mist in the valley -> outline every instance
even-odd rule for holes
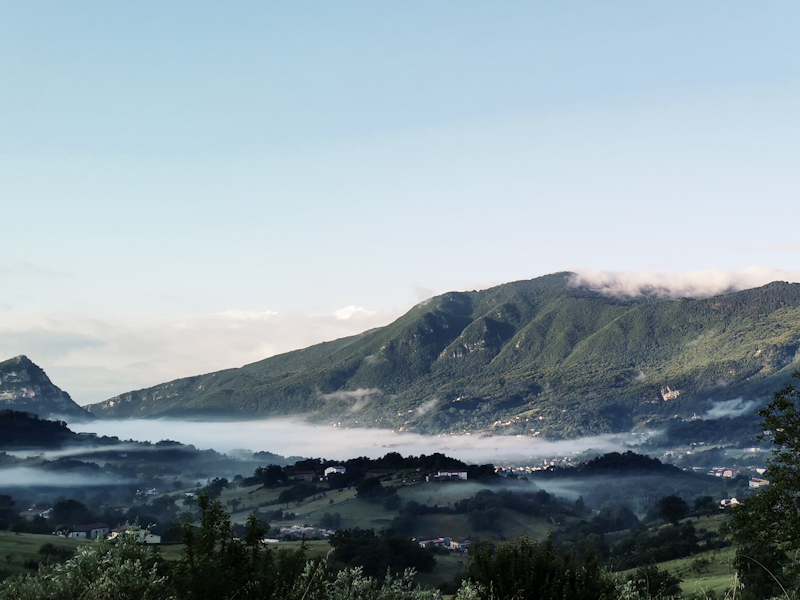
[[[426,435],[373,428],[348,428],[310,424],[298,419],[278,418],[264,420],[228,422],[185,421],[164,419],[152,420],[100,420],[89,423],[69,425],[76,431],[136,440],[156,442],[166,439],[227,453],[240,449],[271,452],[285,456],[291,455],[339,460],[361,456],[376,458],[391,452],[407,455],[442,453],[469,463],[482,464],[523,464],[543,457],[570,456],[594,449],[598,453],[622,451],[630,444],[638,443],[643,437],[630,434],[595,436],[573,440],[553,441],[527,436],[492,436],[476,434],[446,435]]]
[[[123,479],[106,473],[86,474],[70,471],[54,471],[32,467],[23,467],[16,466],[7,468],[0,468],[0,489],[9,488],[34,487],[57,488],[74,488],[119,485],[127,482]]]
[[[83,462],[96,462],[91,460],[93,455],[101,455],[110,453],[139,452],[157,452],[165,450],[161,447],[144,445],[132,443],[122,443],[124,444],[88,446],[84,445],[73,446],[57,449],[28,448],[19,450],[6,450],[5,453],[16,458],[28,458],[35,457],[50,461],[65,458],[78,458]]]

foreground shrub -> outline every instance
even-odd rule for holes
[[[611,600],[617,597],[617,583],[602,567],[593,548],[588,546],[578,553],[559,551],[550,537],[539,543],[526,536],[497,545],[490,543],[476,544],[471,551],[472,556],[467,571],[467,580],[457,595],[457,600],[516,600],[523,599],[552,600]]]
[[[112,598],[118,600],[165,600],[173,597],[164,562],[157,551],[139,544],[136,534],[127,534],[120,537],[115,545],[103,541],[81,547],[75,556],[64,564],[43,566],[37,576],[21,576],[5,581],[0,588],[0,600],[104,600]]]

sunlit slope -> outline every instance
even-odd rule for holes
[[[776,282],[765,287],[703,299],[616,298],[569,286],[569,273],[560,273],[526,281],[515,282],[478,292],[448,293],[421,304],[390,325],[355,336],[264,360],[241,368],[184,379],[126,394],[89,407],[94,414],[105,417],[212,416],[231,418],[303,414],[360,425],[391,426],[429,432],[497,427],[544,435],[573,436],[628,429],[653,418],[705,411],[709,400],[767,396],[791,376],[800,344],[800,285]]]

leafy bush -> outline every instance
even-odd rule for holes
[[[372,529],[353,528],[341,530],[332,535],[329,541],[333,549],[333,558],[347,565],[361,567],[366,576],[379,577],[387,573],[401,573],[410,568],[419,571],[431,571],[436,564],[435,558],[425,549],[420,547],[419,544],[392,530],[383,530],[377,533]]]
[[[617,585],[613,578],[604,571],[592,547],[586,547],[580,553],[562,552],[555,545],[551,536],[541,542],[537,542],[528,537],[521,537],[498,545],[491,543],[475,544],[471,550],[471,557],[467,572],[467,581],[457,595],[457,600],[510,600],[522,598],[535,598],[539,600],[610,600],[616,597]]]

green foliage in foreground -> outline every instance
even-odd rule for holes
[[[761,437],[771,439],[774,445],[766,476],[771,482],[770,486],[734,510],[732,526],[733,538],[737,545],[735,564],[743,585],[742,600],[758,600],[787,593],[800,585],[800,469],[800,391],[790,384],[774,394],[772,402],[758,413],[764,420],[761,425],[763,432]],[[795,371],[794,377],[800,378],[800,372]]]
[[[264,530],[255,516],[248,521],[246,537],[235,539],[230,518],[219,503],[202,494],[198,501],[200,516],[198,524],[186,522],[183,527],[184,550],[180,560],[166,561],[157,549],[139,544],[136,533],[122,536],[115,544],[104,541],[82,546],[74,557],[62,564],[41,566],[38,575],[12,578],[0,586],[0,600],[99,600],[109,598],[120,600],[349,600],[434,600],[442,598],[440,592],[423,590],[413,585],[413,568],[395,575],[389,568],[383,578],[365,576],[360,567],[334,571],[325,560],[307,560],[306,544],[295,550],[275,550],[262,542]],[[470,561],[468,579],[457,594],[460,599],[507,600],[522,598],[600,600],[613,597],[618,585],[602,568],[592,548],[578,554],[561,553],[550,538],[540,543],[522,538],[497,545],[479,544]],[[380,536],[388,545],[396,545],[400,539],[397,535]]]
[[[585,548],[579,554],[563,553],[557,549],[551,537],[539,543],[527,537],[523,537],[496,546],[491,543],[478,544],[473,550],[467,575],[474,586],[474,597],[484,600],[497,599],[532,598],[543,600],[559,600],[566,598],[573,600],[609,600],[617,596],[617,583],[602,567],[592,547]]]

